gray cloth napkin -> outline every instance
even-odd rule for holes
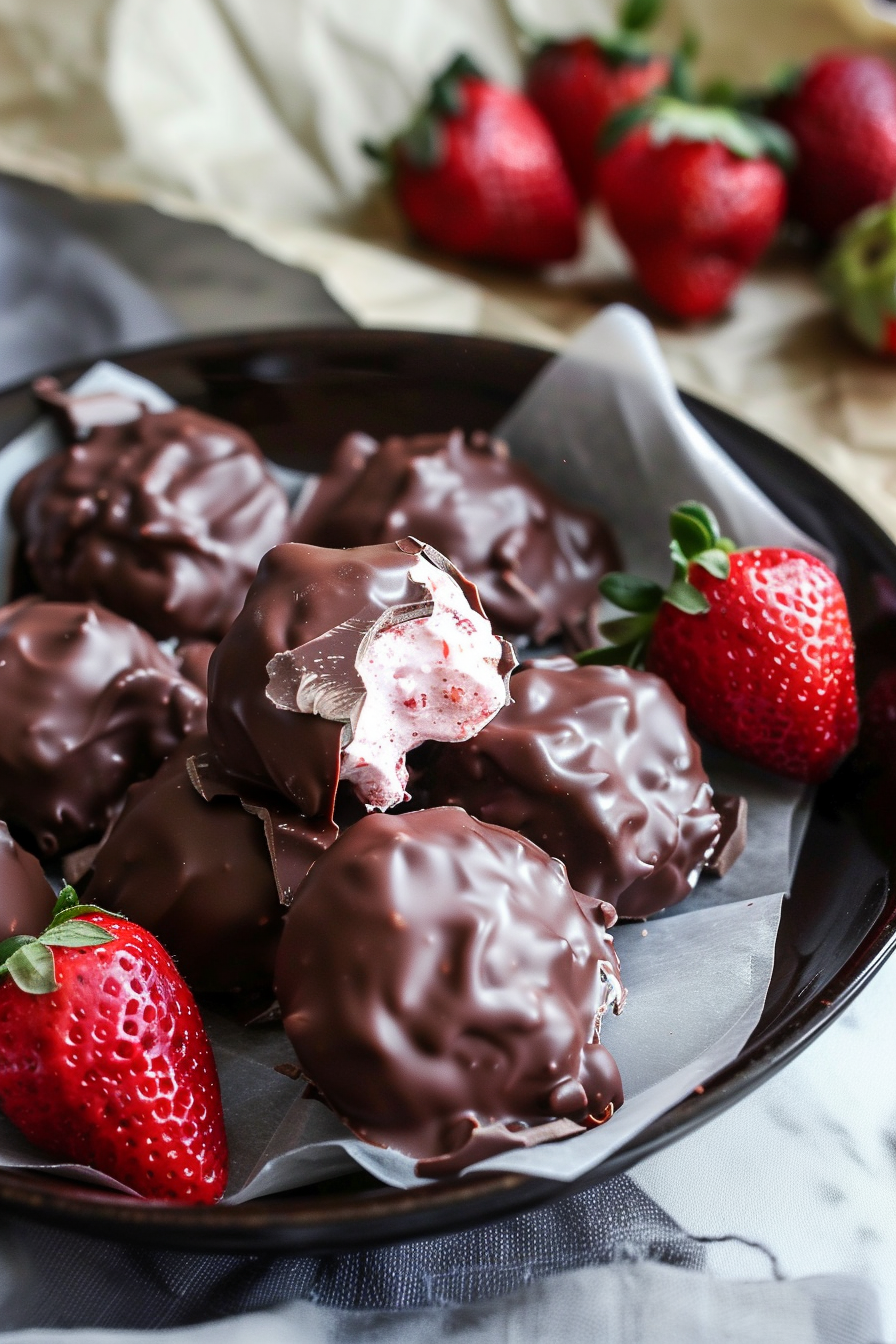
[[[129,1340],[141,1329],[200,1344],[238,1344],[239,1340],[296,1341],[379,1340],[409,1344],[432,1341],[552,1341],[586,1337],[590,1344],[704,1344],[876,1344],[879,1334],[874,1292],[859,1280],[836,1276],[789,1282],[717,1281],[704,1274],[705,1246],[685,1232],[628,1177],[624,1176],[498,1224],[371,1251],[325,1256],[223,1256],[140,1249],[12,1218],[0,1218],[0,1330],[11,1340]],[[0,387],[61,364],[171,338],[179,326],[166,308],[118,263],[0,180]],[[241,313],[235,301],[232,326],[241,326]],[[221,256],[232,245],[221,235]]]

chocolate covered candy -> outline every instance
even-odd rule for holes
[[[466,440],[461,430],[451,433],[387,438],[381,443],[361,433],[349,434],[338,446],[329,472],[306,489],[298,504],[292,534],[295,540],[330,546],[358,546],[393,540],[410,533],[440,550],[478,587],[485,612],[498,630],[507,635],[527,635],[539,644],[564,631],[578,639],[588,608],[597,600],[600,577],[620,564],[618,549],[606,523],[592,511],[563,501],[521,464],[512,461],[505,444],[479,431]]]
[[[72,849],[100,836],[116,813],[130,783],[151,774],[187,734],[204,728],[206,696],[180,674],[175,660],[138,626],[91,603],[61,603],[30,596],[0,609],[0,818],[29,832],[45,855]]]
[[[471,742],[428,748],[412,779],[413,797],[422,805],[458,804],[483,820],[518,831],[565,863],[575,889],[612,903],[623,917],[643,917],[685,899],[717,841],[720,825],[698,746],[688,731],[683,708],[664,681],[652,675],[623,667],[577,666],[570,660],[554,660],[547,665],[528,663],[510,679],[512,702]]]
[[[241,613],[213,655],[209,670],[209,726],[214,770],[241,794],[260,789],[279,793],[304,815],[332,817],[337,782],[345,778],[368,807],[388,807],[403,800],[406,780],[405,751],[425,740],[462,740],[478,730],[507,702],[506,679],[515,662],[511,649],[492,635],[474,589],[441,555],[410,537],[396,542],[344,551],[299,544],[280,545],[265,556]]]
[[[622,1088],[615,1062],[599,1041],[600,1016],[611,1004],[618,1012],[624,996],[612,939],[607,933],[614,911],[573,892],[562,866],[520,835],[472,819],[459,808],[441,808],[407,815],[367,815],[342,835],[311,869],[287,918],[276,964],[275,986],[287,1031],[304,1074],[359,1137],[422,1159],[465,1152],[475,1161],[477,1135],[487,1134],[491,1149],[514,1145],[513,1129],[559,1118],[580,1126],[605,1121],[622,1102]]]
[[[117,911],[153,932],[176,960],[180,972],[194,991],[270,990],[284,911],[279,901],[261,819],[246,812],[233,796],[204,801],[187,775],[187,759],[206,748],[205,739],[187,739],[152,779],[131,786],[122,812],[96,856],[84,900]]]
[[[51,918],[56,898],[38,860],[15,842],[5,823],[0,822],[0,942],[14,935],[39,936],[47,927]]]
[[[262,554],[283,539],[288,512],[285,493],[268,472],[260,450],[245,431],[188,407],[155,414],[126,398],[68,398],[51,385],[43,391],[67,410],[71,434],[87,434],[30,471],[17,485],[10,504],[13,521],[22,538],[25,560],[40,591],[57,600],[94,600],[133,620],[161,639],[172,636],[220,638],[238,612]]]

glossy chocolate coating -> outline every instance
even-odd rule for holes
[[[455,804],[486,821],[516,830],[564,862],[575,890],[611,902],[623,917],[644,917],[682,900],[689,892],[720,827],[699,747],[687,729],[684,710],[664,681],[650,674],[621,667],[577,666],[571,661],[552,660],[549,667],[529,662],[510,679],[512,703],[468,743],[432,746],[412,776],[412,797],[423,806]]]
[[[5,823],[0,822],[0,942],[14,935],[26,934],[36,937],[44,931],[49,924],[56,898],[38,860],[22,848],[13,840]]]
[[[115,815],[129,784],[153,773],[187,733],[204,729],[206,696],[179,673],[175,660],[131,622],[90,603],[57,603],[30,596],[0,609],[0,818],[31,833],[45,855],[72,849],[98,838]]]
[[[66,600],[94,600],[135,621],[160,639],[175,636],[220,638],[238,612],[262,554],[283,539],[289,508],[283,491],[268,473],[259,448],[245,431],[187,407],[159,414],[143,410],[129,423],[95,426],[85,441],[74,443],[37,466],[18,483],[11,502],[12,519],[22,537],[25,557],[38,588],[50,598]]]
[[[209,735],[218,772],[239,791],[262,788],[283,794],[304,815],[332,817],[339,774],[343,724],[316,714],[298,712],[275,705],[269,694],[272,659],[328,636],[325,659],[346,693],[360,694],[364,691],[353,662],[363,635],[387,609],[419,604],[424,589],[408,575],[423,547],[410,537],[399,541],[345,551],[292,543],[273,548],[263,559],[240,614],[212,657],[209,669]],[[469,603],[481,611],[474,588],[458,577]]]
[[[558,1116],[591,1123],[608,1118],[623,1099],[616,1063],[597,1039],[596,1016],[622,994],[613,942],[605,930],[614,912],[574,893],[561,866],[521,836],[474,820],[460,809],[443,808],[404,815],[370,814],[346,831],[311,869],[287,918],[276,964],[275,987],[287,1031],[305,1075],[360,1138],[424,1159],[462,1149],[480,1127],[520,1122],[533,1125]]]
[[[123,811],[96,856],[84,899],[122,914],[153,932],[174,957],[179,970],[194,991],[224,992],[232,990],[270,989],[284,911],[278,899],[262,822],[242,808],[237,799],[223,797],[207,803],[196,791],[187,776],[186,759],[207,746],[204,738],[188,738],[152,779],[130,786]]]
[[[412,534],[443,552],[478,587],[485,612],[497,630],[506,635],[523,634],[540,644],[562,632],[576,632],[598,595],[598,581],[607,572],[620,567],[619,553],[609,527],[596,513],[561,500],[523,465],[511,460],[506,445],[479,431],[465,441],[461,430],[452,433],[389,438],[380,443],[363,434],[351,434],[338,445],[330,470],[300,505],[292,534],[295,540],[330,546],[370,545]]]

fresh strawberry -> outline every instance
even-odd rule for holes
[[[38,939],[16,936],[0,943],[0,1109],[29,1139],[61,1160],[93,1166],[148,1198],[212,1204],[223,1195],[227,1173],[227,1148],[218,1079],[212,1053],[196,1004],[168,954],[151,934],[136,924],[93,907],[79,905],[73,888],[63,889],[49,927]]]
[[[383,149],[366,144],[364,150],[389,166],[400,208],[421,237],[438,247],[461,255],[528,266],[538,266],[572,257],[579,247],[579,225],[576,199],[553,138],[540,114],[521,93],[486,80],[465,56],[457,56],[434,82],[427,103],[408,128]]]
[[[867,208],[843,230],[821,272],[822,282],[848,328],[861,342],[872,350],[890,355],[896,354],[896,205],[889,202]]]
[[[579,200],[587,203],[594,193],[597,138],[610,116],[621,108],[643,100],[667,85],[672,65],[667,57],[651,54],[641,34],[657,19],[663,0],[626,0],[619,15],[619,32],[605,37],[586,35],[541,43],[528,67],[525,90],[550,127]]]
[[[616,113],[606,128],[598,171],[599,189],[615,229],[631,255],[639,279],[647,294],[670,313],[688,319],[707,317],[723,309],[741,280],[771,242],[784,215],[787,183],[779,162],[786,158],[788,143],[772,124],[725,107],[700,106],[667,96]]]
[[[815,60],[799,79],[795,88],[772,104],[769,112],[788,130],[797,144],[798,156],[791,183],[791,206],[793,214],[825,238],[867,206],[889,199],[896,190],[896,73],[884,59],[874,56],[843,52],[824,55]]]
[[[820,560],[795,549],[761,547],[739,552],[721,533],[712,511],[697,502],[680,504],[671,516],[672,550],[675,573],[669,589],[628,575],[610,574],[600,583],[603,594],[632,615],[604,624],[602,631],[615,647],[579,654],[579,662],[640,663],[665,678],[686,708],[695,731],[731,751],[770,770],[811,783],[826,778],[854,744],[858,727],[854,666],[854,646],[844,594],[836,576]]]

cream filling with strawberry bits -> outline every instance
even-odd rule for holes
[[[501,641],[493,634],[488,620],[471,608],[459,584],[452,577],[421,557],[410,572],[410,578],[428,589],[435,607],[430,615],[381,629],[361,652],[355,665],[367,692],[350,742],[341,755],[341,778],[349,781],[368,810],[384,810],[405,800],[408,775],[405,752],[426,741],[459,742],[473,738],[506,703],[505,682],[498,669],[503,650]]]

